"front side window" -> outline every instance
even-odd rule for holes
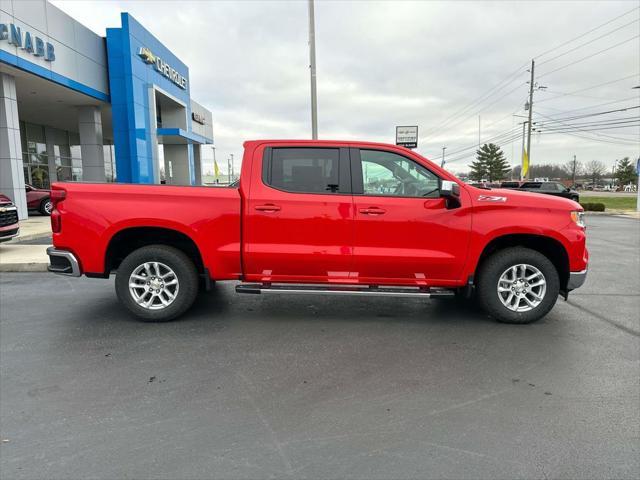
[[[391,152],[372,150],[360,150],[363,181],[363,194],[372,195],[433,198],[439,196],[439,178],[423,166],[405,157]]]
[[[271,155],[271,159],[265,183],[275,188],[291,192],[312,193],[338,193],[339,179],[340,150],[336,148],[274,148]]]

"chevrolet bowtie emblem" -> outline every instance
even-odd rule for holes
[[[156,62],[156,57],[149,49],[145,47],[141,47],[138,53],[138,55],[146,62],[144,63],[152,64]]]

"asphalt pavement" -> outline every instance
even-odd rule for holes
[[[587,283],[538,323],[522,326],[498,324],[473,308],[451,300],[235,295],[232,285],[219,284],[213,292],[200,296],[194,309],[182,320],[163,324],[144,324],[132,319],[116,301],[112,280],[66,278],[43,273],[1,273],[0,281],[0,478],[186,479],[307,478],[407,479],[422,478],[640,478],[640,221],[602,216],[588,218],[591,265]]]

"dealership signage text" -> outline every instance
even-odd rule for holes
[[[149,48],[141,47],[139,50],[138,55],[142,58],[145,63],[153,64],[155,69],[164,76],[179,87],[186,90],[187,86],[187,79],[167,63],[159,57],[153,54]]]
[[[37,57],[43,57],[45,61],[53,62],[55,59],[55,52],[53,44],[46,42],[39,37],[32,34],[28,31],[23,32],[21,27],[11,24],[0,23],[0,40],[5,40],[19,48],[21,48]]]

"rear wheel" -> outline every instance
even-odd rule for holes
[[[53,208],[50,198],[47,198],[42,200],[39,207],[39,212],[44,215],[50,216]]]
[[[140,248],[127,256],[118,267],[115,284],[117,296],[123,305],[136,316],[144,321],[158,322],[171,320],[183,314],[193,303],[198,291],[198,276],[194,263],[181,251],[173,247],[162,245],[153,245]]]
[[[545,256],[537,251],[522,247],[515,247],[498,251],[485,260],[480,269],[477,288],[478,299],[484,310],[499,321],[507,323],[521,324],[534,322],[548,313],[555,304],[560,288],[558,272],[552,262]]]

